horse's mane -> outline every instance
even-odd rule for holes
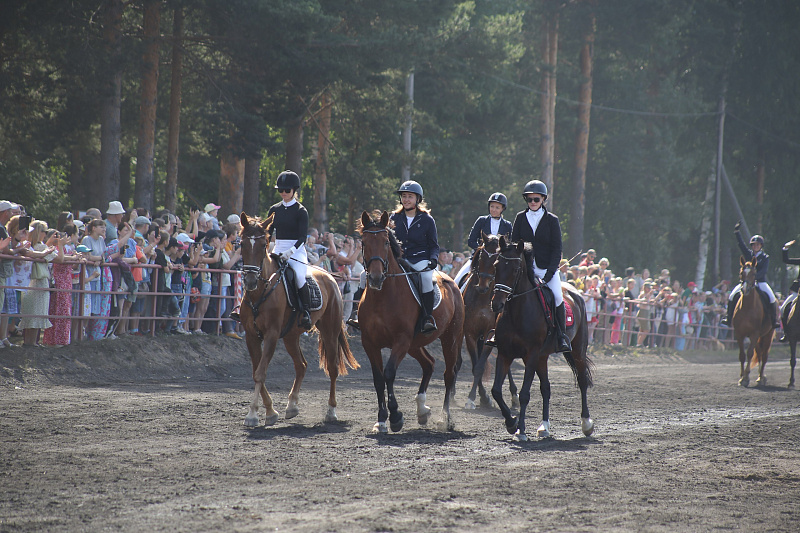
[[[394,231],[394,222],[390,219],[385,229],[387,230],[390,246],[394,256],[398,259],[403,257],[403,252]],[[374,216],[370,216],[370,222],[364,227],[360,220],[357,229],[363,236],[363,232],[374,228],[383,229],[383,227],[376,221]]]

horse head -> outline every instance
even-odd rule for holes
[[[241,240],[241,250],[243,266],[243,285],[246,292],[256,289],[259,280],[264,281],[270,273],[263,272],[265,261],[271,261],[266,253],[268,248],[268,233],[273,221],[273,215],[261,222],[257,217],[250,217],[242,211],[241,220],[242,228],[240,232]]]
[[[389,227],[389,214],[384,210],[378,220],[374,220],[365,210],[362,214],[360,231],[362,239],[362,251],[364,259],[364,263],[369,289],[381,290],[388,273],[390,255],[396,252],[397,243],[392,241]]]
[[[484,294],[493,289],[495,284],[495,271],[494,264],[499,252],[499,238],[495,235],[487,235],[481,231],[481,237],[482,243],[476,251],[473,261],[473,269],[478,278],[478,283],[476,287],[477,293]]]
[[[493,312],[498,313],[502,311],[506,301],[510,300],[524,271],[524,259],[523,254],[525,247],[524,241],[514,243],[506,241],[505,236],[500,236],[499,241],[499,253],[494,263],[495,273],[495,284],[494,293],[492,297],[492,308]]]
[[[748,294],[755,287],[756,283],[757,263],[757,259],[753,258],[752,262],[745,261],[744,257],[740,257],[740,280],[742,283],[742,292],[744,295]]]

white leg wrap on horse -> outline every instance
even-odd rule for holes
[[[465,403],[465,409],[473,410],[476,409],[476,405],[474,401],[473,400],[468,398]]]
[[[373,427],[373,433],[381,433],[385,434],[389,432],[388,427],[386,422],[385,421],[383,422],[377,422]]]
[[[550,429],[550,424],[549,420],[543,420],[541,424],[537,430],[537,436],[540,438],[547,438],[551,436]]]
[[[418,423],[421,425],[426,425],[428,421],[431,410],[429,406],[425,405],[426,399],[426,393],[421,393],[416,396],[417,409],[417,413]]]
[[[329,405],[327,409],[327,412],[325,417],[325,421],[328,422],[334,422],[338,421],[338,418],[335,407]]]
[[[581,428],[584,435],[588,436],[592,434],[594,430],[594,421],[590,418],[581,418]]]

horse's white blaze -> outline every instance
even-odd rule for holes
[[[251,247],[252,248],[254,247],[255,243],[255,237],[250,237],[249,239]]]
[[[537,429],[537,436],[540,438],[547,438],[551,436],[550,429],[550,424],[549,420],[543,420],[541,424]]]
[[[388,427],[385,421],[383,422],[377,422],[373,427],[373,433],[388,433]]]
[[[592,419],[587,417],[588,418],[581,418],[581,429],[585,436],[588,436],[592,434],[594,430],[594,423]]]
[[[335,407],[329,405],[327,411],[325,418],[326,423],[327,422],[333,422],[338,421],[338,418]]]

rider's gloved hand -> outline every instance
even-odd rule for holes
[[[741,231],[740,230],[741,225],[741,221],[739,221],[735,224],[734,229],[734,231],[737,232]]]
[[[280,254],[281,259],[285,261],[288,261],[291,256],[297,251],[297,247],[293,246],[291,248],[285,251]]]

